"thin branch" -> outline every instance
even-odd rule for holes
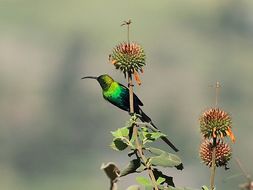
[[[209,85],[209,87],[215,88],[215,106],[217,109],[218,105],[218,102],[220,90],[221,87],[220,82],[217,81],[214,87],[214,85]]]
[[[129,96],[130,110],[130,114],[133,114],[134,113],[134,109],[133,94],[133,84],[132,79],[132,75],[129,71],[128,76],[128,82],[129,92]]]
[[[213,190],[214,190],[214,181],[215,177],[216,165],[216,161],[215,163],[216,159],[216,138],[213,138],[213,142],[212,153],[212,164],[211,169],[210,184],[210,189]]]
[[[219,82],[217,80],[215,88],[216,89],[215,92],[215,107],[218,107],[218,100],[220,88],[221,86]]]
[[[117,184],[113,181],[111,181],[110,184],[110,190],[117,190]]]
[[[130,25],[132,22],[130,18],[128,21],[124,21],[123,24],[120,25],[123,26],[127,25],[127,40],[129,45],[130,43]]]
[[[147,165],[147,160],[143,153],[142,148],[142,147],[139,142],[138,137],[138,128],[136,124],[134,124],[133,127],[133,133],[135,140],[136,148],[140,157],[141,157],[142,161],[144,162],[148,172],[150,178],[152,182],[152,184],[155,190],[159,190],[157,186],[155,177],[152,170],[152,167]],[[134,109],[133,94],[133,88],[132,75],[129,71],[128,76],[129,95],[130,109],[130,113],[134,113]]]
[[[212,163],[211,168],[210,183],[210,189],[213,190],[214,190],[214,182],[215,178],[216,166],[216,138],[213,138],[212,153]],[[219,82],[217,80],[215,87],[215,105],[216,109],[218,107],[218,103],[219,91],[221,86]]]
[[[148,174],[151,180],[153,186],[155,190],[159,190],[157,186],[155,177],[153,173],[152,167],[147,165],[146,162],[147,164],[147,160],[142,151],[142,147],[139,142],[138,137],[138,129],[136,125],[132,126],[134,127],[133,130],[134,135],[136,144],[136,148],[139,154],[139,155],[145,164],[146,169],[147,167]]]

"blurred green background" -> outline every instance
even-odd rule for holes
[[[135,89],[145,104],[144,110],[181,150],[179,154],[186,166],[183,172],[166,168],[165,173],[174,176],[175,185],[197,188],[204,184],[209,184],[209,169],[201,164],[198,155],[198,148],[201,140],[199,132],[198,119],[202,111],[214,104],[214,90],[208,86],[219,80],[222,86],[219,105],[233,116],[233,130],[238,140],[233,146],[233,157],[239,157],[249,173],[253,174],[252,156],[253,90],[251,85],[253,81],[253,1],[221,0],[185,0],[177,1],[167,0],[147,1],[143,0],[133,1],[109,0],[105,1],[59,0],[0,0],[0,6],[0,127],[0,189],[11,190],[44,190],[59,189],[63,190],[108,189],[109,181],[100,167],[102,162],[114,161],[122,168],[127,162],[126,153],[119,153],[110,149],[111,136],[110,131],[122,126],[129,117],[126,113],[108,104],[103,100],[99,85],[94,81],[83,81],[79,79],[86,75],[98,75],[106,72],[125,84],[123,76],[108,63],[108,56],[115,45],[120,42],[126,40],[126,29],[120,26],[123,20],[132,19],[131,39],[143,45],[147,55],[147,64],[144,75],[141,75],[142,85]],[[216,178],[217,190],[238,189],[238,184],[244,182],[244,178],[240,177],[224,182],[227,177],[241,172],[233,159],[230,163],[230,170],[218,169]],[[134,176],[120,180],[120,190],[135,182]],[[166,149],[165,144],[158,144]]]

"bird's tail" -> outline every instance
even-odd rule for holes
[[[155,132],[158,132],[159,130],[154,124],[151,119],[151,118],[146,115],[141,109],[140,107],[139,109],[139,113],[137,113],[141,116],[140,119],[141,121],[149,123],[153,126],[154,129],[151,129]],[[174,146],[174,145],[167,137],[163,136],[160,138],[167,144],[176,152],[180,151]]]

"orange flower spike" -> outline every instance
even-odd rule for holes
[[[216,138],[216,127],[214,127],[213,132],[213,138]]]
[[[229,137],[230,135],[230,134],[229,130],[226,130],[226,133]]]
[[[113,59],[111,54],[109,54],[109,62],[113,64],[113,65],[117,63],[117,60]]]
[[[111,62],[113,65],[117,63],[117,61],[116,60],[112,60]]]
[[[234,144],[236,139],[235,137],[231,129],[232,128],[227,128],[229,129],[225,132],[229,132],[227,133],[228,135],[231,139]]]
[[[141,84],[140,78],[138,72],[134,71],[134,76],[136,81],[138,85],[142,85]]]

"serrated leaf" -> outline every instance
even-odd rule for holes
[[[125,127],[128,128],[132,127],[135,122],[136,121],[134,121],[130,119],[130,120],[126,122]]]
[[[157,139],[163,136],[167,136],[166,135],[160,132],[152,132],[151,134],[151,138],[156,139]]]
[[[135,160],[131,160],[127,166],[123,169],[121,173],[121,177],[129,174],[132,173],[136,172],[136,170],[140,167],[141,163],[140,159],[133,159]]]
[[[162,133],[157,131],[158,132],[149,132],[143,131],[143,133],[142,133],[144,137],[143,140],[143,144],[147,143],[148,142],[153,142],[159,138],[163,136],[167,136],[166,135]]]
[[[173,167],[177,166],[181,164],[181,159],[177,156],[173,154],[169,153],[167,153],[165,152],[158,156],[152,157],[149,159],[149,163],[151,163],[153,165],[165,167]]]
[[[124,128],[120,128],[115,131],[113,131],[111,132],[114,137],[117,138],[127,137],[129,133],[129,129],[126,127],[122,127]]]
[[[143,144],[150,143],[154,142],[154,140],[150,140],[146,138],[145,137],[142,141],[144,142],[142,142]]]
[[[148,132],[148,129],[145,127],[139,127],[139,137],[142,142],[146,137],[145,137]]]
[[[125,127],[123,128],[121,128],[121,130],[122,136],[127,137],[129,133],[129,128]]]
[[[161,177],[159,177],[156,182],[157,182],[157,185],[159,185],[165,181],[165,178]]]
[[[141,176],[137,176],[139,177],[136,177],[136,181],[140,184],[144,186],[152,186],[152,185],[151,181],[147,178]]]
[[[142,127],[140,128],[142,132],[148,132],[149,130],[148,131],[147,127]]]
[[[132,115],[130,119],[128,119],[130,120],[126,122],[125,127],[129,128],[133,126],[133,125],[136,121],[138,119],[138,115],[134,113],[134,115]]]
[[[113,148],[117,150],[121,151],[127,148],[128,146],[128,144],[124,142],[121,138],[116,138],[115,140],[114,138],[112,145],[111,144],[112,148]]]
[[[129,186],[126,190],[140,190],[140,186],[136,185],[131,185],[133,186]]]

